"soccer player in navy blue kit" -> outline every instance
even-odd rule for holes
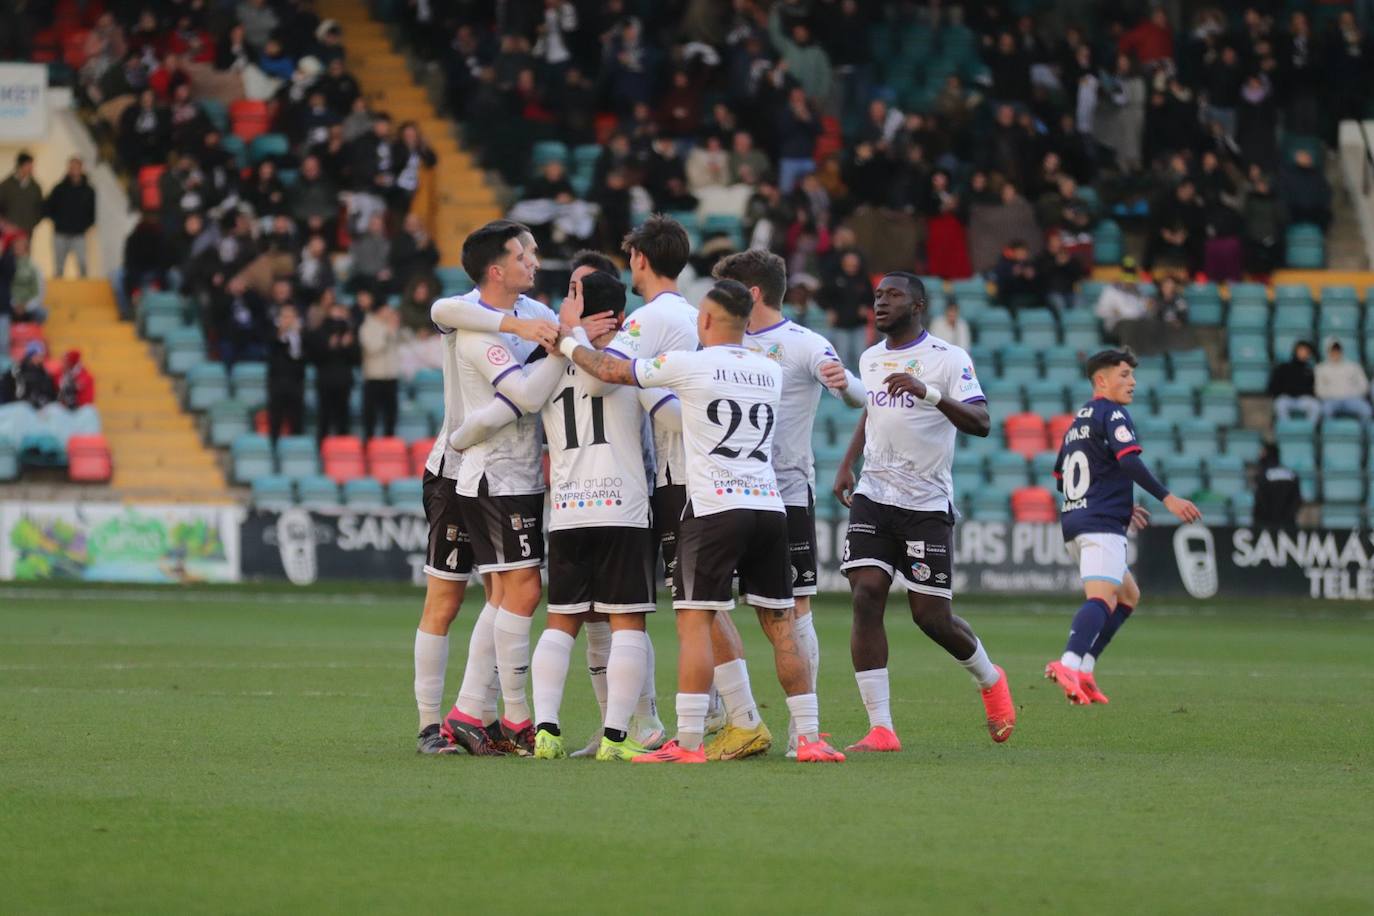
[[[1148,525],[1149,512],[1133,503],[1133,486],[1137,484],[1186,524],[1201,520],[1201,513],[1192,502],[1169,493],[1140,458],[1142,450],[1126,406],[1134,399],[1136,358],[1129,349],[1100,351],[1087,361],[1085,370],[1093,385],[1093,398],[1077,412],[1075,424],[1066,431],[1054,472],[1063,496],[1061,511],[1062,530],[1069,550],[1079,564],[1086,599],[1074,618],[1062,658],[1046,665],[1045,676],[1059,684],[1072,705],[1109,702],[1097,687],[1093,673],[1095,662],[1138,603],[1141,592],[1127,565],[1127,532]]]

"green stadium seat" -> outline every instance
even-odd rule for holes
[[[1021,344],[1041,350],[1058,344],[1059,331],[1052,314],[1047,311],[1033,310],[1021,312],[1017,317]]]
[[[1245,461],[1239,455],[1219,454],[1208,457],[1206,464],[1209,490],[1222,494],[1231,495],[1246,489],[1246,481]]]
[[[444,390],[443,374],[441,370],[433,369],[420,369],[416,374],[411,384],[412,393],[417,398],[421,398],[426,395],[436,395],[442,399]]]
[[[280,159],[290,154],[290,142],[286,136],[274,133],[265,133],[257,136],[248,144],[248,155],[250,164],[254,166],[266,159]]]
[[[372,477],[363,477],[346,481],[343,485],[343,502],[346,506],[358,508],[380,508],[386,505],[385,491],[381,483]]]
[[[1024,386],[1024,393],[1028,404],[1034,412],[1047,416],[1061,413],[1070,409],[1066,396],[1065,386],[1061,382],[1051,379],[1033,379],[1027,381]]]
[[[1186,382],[1171,381],[1161,384],[1154,389],[1154,394],[1159,413],[1165,416],[1174,417],[1190,415],[1195,408],[1194,387]]]
[[[339,486],[327,477],[316,475],[302,478],[297,481],[297,493],[301,505],[326,507],[339,505]]]
[[[1353,303],[1333,303],[1329,305],[1324,303],[1321,309],[1318,337],[1322,339],[1331,336],[1335,336],[1349,339],[1357,337],[1361,322],[1361,306]]]
[[[204,363],[191,367],[187,374],[187,406],[194,411],[208,410],[212,405],[230,399],[230,385],[222,364],[216,363]]]
[[[386,491],[386,500],[388,505],[400,508],[413,508],[421,506],[423,501],[422,484],[420,478],[400,478],[389,482]]]
[[[476,286],[466,272],[460,267],[447,266],[435,268],[435,275],[440,284],[444,296],[463,295],[472,290]]]
[[[1258,460],[1260,454],[1263,437],[1260,431],[1252,429],[1236,428],[1231,428],[1224,431],[1224,445],[1223,454],[1236,456],[1247,462]]]
[[[1253,492],[1249,490],[1241,490],[1231,494],[1230,501],[1232,522],[1238,525],[1250,525],[1253,519],[1254,497]]]
[[[442,407],[439,412],[439,423],[434,422],[427,406],[419,401],[411,400],[402,400],[399,405],[396,430],[396,436],[409,441],[435,435],[442,420]]]
[[[1028,464],[1025,458],[1013,452],[1003,451],[989,457],[987,465],[989,478],[993,487],[1006,491],[1027,485],[1028,479]]]
[[[1264,284],[1258,283],[1234,283],[1229,285],[1230,304],[1233,311],[1238,304],[1250,304],[1259,303],[1267,305],[1269,298],[1268,288]]]
[[[241,483],[247,483],[259,478],[274,475],[276,471],[271,443],[266,437],[253,433],[237,436],[231,444],[231,453],[234,480]]]
[[[1365,428],[1361,421],[1347,417],[1336,417],[1323,420],[1321,427],[1321,437],[1324,442],[1329,443],[1341,442],[1361,445],[1365,440]]]
[[[277,444],[277,454],[280,470],[283,475],[298,479],[319,475],[320,470],[319,447],[314,437],[300,435],[280,437]]]
[[[184,327],[171,330],[164,340],[166,359],[166,367],[169,373],[180,376],[188,372],[190,368],[205,361],[206,356],[203,335],[198,327]]]
[[[1179,448],[1179,453],[1196,459],[1207,457],[1217,452],[1217,437],[1215,423],[1201,417],[1181,418],[1177,423]]]
[[[988,400],[989,410],[994,417],[1003,419],[1010,414],[1021,412],[1024,408],[1022,397],[1022,385],[1018,382],[1007,379],[985,379],[981,380],[984,392]],[[999,423],[994,419],[994,429]]]
[[[1056,486],[1056,481],[1054,477],[1054,468],[1057,461],[1058,454],[1057,450],[1048,450],[1037,454],[1031,459],[1031,476],[1033,485],[1042,486],[1054,491]]]
[[[1230,502],[1225,496],[1204,490],[1195,494],[1194,501],[1205,519],[1215,520],[1215,523],[1224,524],[1230,521]]]
[[[267,365],[263,362],[238,362],[233,365],[230,373],[235,399],[255,407],[265,406],[267,402]]]
[[[1168,356],[1168,361],[1173,377],[1177,378],[1180,370],[1197,369],[1201,370],[1205,373],[1210,373],[1210,364],[1207,353],[1204,349],[1172,351]]]
[[[1240,331],[1228,334],[1228,347],[1230,358],[1233,363],[1239,362],[1246,363],[1262,363],[1268,365],[1270,356],[1267,332]]]
[[[1164,455],[1159,461],[1157,465],[1161,471],[1165,482],[1172,492],[1185,498],[1192,498],[1194,494],[1203,489],[1203,479],[1202,466],[1198,457],[1183,455]]]
[[[985,457],[1002,451],[1004,446],[1001,436],[995,434],[987,437],[968,436],[961,434],[957,438],[956,454],[963,451]],[[993,424],[993,430],[999,429],[999,421],[995,418]],[[1005,419],[1005,413],[1001,419]]]
[[[1330,528],[1355,528],[1367,526],[1369,522],[1368,515],[1359,503],[1328,503],[1321,506],[1321,522],[1323,527]]]
[[[998,308],[988,308],[973,326],[976,341],[980,345],[988,347],[1001,348],[1015,343],[1014,324],[1011,314],[1004,309]]]
[[[1232,363],[1232,382],[1239,391],[1247,393],[1258,393],[1266,390],[1270,371],[1270,367],[1267,361],[1259,362],[1251,360]]]
[[[288,507],[294,504],[293,483],[290,478],[278,475],[264,474],[252,478],[250,482],[253,505],[269,508],[279,508]]]
[[[1305,284],[1281,284],[1274,287],[1274,298],[1276,311],[1296,304],[1311,307],[1313,303],[1313,298],[1309,287]]]
[[[1217,426],[1226,427],[1238,425],[1240,420],[1238,394],[1235,386],[1229,382],[1217,381],[1206,384],[1199,393],[1200,415]]]
[[[952,470],[956,476],[962,475],[966,478],[975,478],[981,482],[984,478],[984,455],[980,453],[973,453],[956,448]]]
[[[180,313],[154,312],[146,312],[141,315],[139,320],[141,335],[151,341],[164,341],[168,335],[185,326],[184,318]]]
[[[228,447],[238,436],[251,431],[251,410],[249,405],[233,400],[226,400],[211,405],[207,413],[209,430],[210,443],[218,447]]]
[[[1246,302],[1242,303],[1232,302],[1229,312],[1227,326],[1231,332],[1241,331],[1264,332],[1268,330],[1269,320],[1269,311],[1267,303]]]
[[[1175,419],[1170,417],[1159,417],[1147,415],[1133,416],[1133,421],[1140,441],[1143,447],[1156,454],[1167,454],[1175,449]]]
[[[561,141],[553,140],[547,140],[534,143],[531,152],[533,165],[536,170],[551,161],[560,161],[566,165],[569,157],[569,150],[566,144]]]
[[[1009,491],[995,488],[981,490],[971,495],[969,503],[970,507],[970,519],[977,521],[1011,521],[1010,496]]]
[[[1346,502],[1355,502],[1364,499],[1365,475],[1363,469],[1355,466],[1347,468],[1322,468],[1322,499],[1326,501]]]
[[[1156,362],[1147,362],[1143,359],[1141,363],[1134,372],[1137,385],[1137,391],[1148,392],[1157,390],[1168,382],[1167,372],[1162,361]]]
[[[1361,301],[1359,293],[1353,286],[1343,285],[1333,285],[1322,287],[1320,300],[1323,307],[1334,305],[1359,305]]]
[[[1000,376],[1020,382],[1038,376],[1039,353],[1033,348],[1023,344],[1006,344],[998,350],[998,362],[1001,368]]]

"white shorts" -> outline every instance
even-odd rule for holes
[[[1069,553],[1079,564],[1080,576],[1083,581],[1105,581],[1121,585],[1128,570],[1127,559],[1127,538],[1123,535],[1104,533],[1087,533],[1078,536],[1066,544]]]

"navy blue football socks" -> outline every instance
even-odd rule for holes
[[[1116,609],[1109,614],[1088,653],[1096,659],[1100,656],[1112,639],[1115,634],[1131,615],[1134,607],[1118,602]]]
[[[1089,652],[1103,630],[1111,614],[1108,606],[1104,600],[1099,598],[1090,598],[1085,601],[1074,617],[1065,651],[1081,657]]]

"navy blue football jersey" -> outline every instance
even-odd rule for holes
[[[1066,431],[1054,470],[1062,495],[1061,522],[1064,537],[1068,541],[1084,533],[1126,534],[1133,510],[1133,482],[1119,466],[1119,458],[1142,451],[1128,411],[1123,405],[1102,397],[1089,402],[1077,412],[1074,425]]]

